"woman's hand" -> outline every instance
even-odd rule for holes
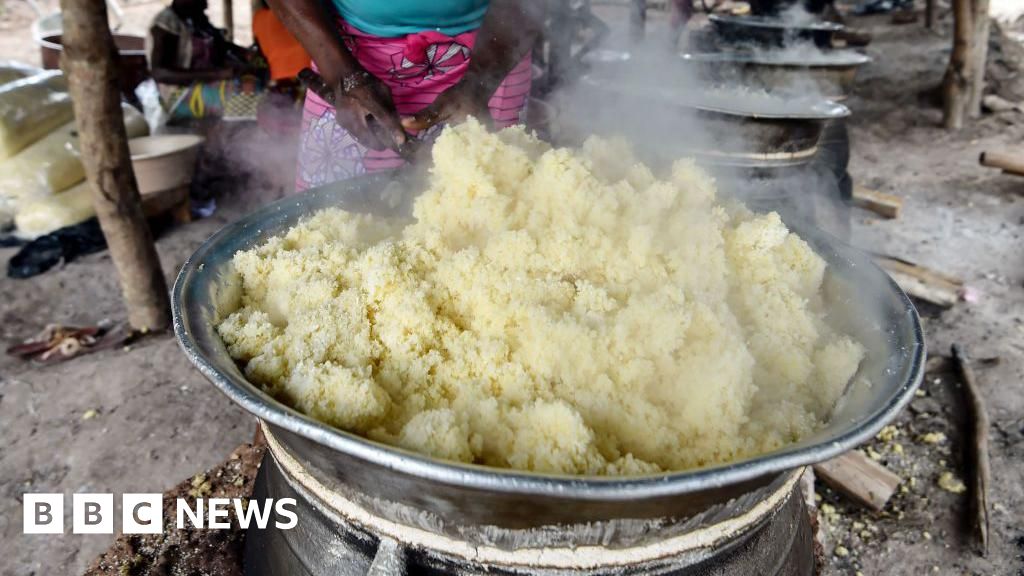
[[[325,83],[320,91],[311,84],[310,88],[324,99],[335,104],[337,122],[365,146],[376,150],[387,149],[399,150],[407,140],[388,88],[381,81],[364,70],[344,45],[336,26],[336,16],[319,0],[268,0],[269,4],[285,26],[303,45],[321,70]]]
[[[403,118],[402,125],[408,130],[423,130],[440,123],[452,123],[462,121],[468,116],[476,116],[481,122],[490,123],[488,103],[504,79],[529,52],[541,30],[547,5],[546,0],[491,0],[470,56],[469,66],[462,81],[440,95],[435,102],[414,116]]]
[[[428,129],[436,124],[458,123],[473,115],[482,123],[489,124],[491,120],[488,105],[490,97],[488,90],[479,88],[472,79],[468,78],[450,88],[438,96],[434,102],[412,117],[402,117],[401,124],[406,131],[420,131]]]
[[[361,70],[345,75],[333,88],[337,122],[363,145],[375,150],[391,149],[397,151],[406,143],[407,136],[398,115],[388,86],[368,72]]]

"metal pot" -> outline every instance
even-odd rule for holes
[[[831,47],[833,38],[836,33],[845,29],[843,25],[826,21],[792,22],[777,18],[758,16],[735,16],[711,14],[708,18],[719,38],[728,44],[755,44],[763,46],[780,47],[809,41],[822,48]]]
[[[559,136],[573,142],[573,133],[590,134],[596,127],[624,135],[632,141],[640,143],[659,143],[643,153],[656,159],[671,161],[683,155],[692,156],[707,164],[762,168],[800,165],[810,162],[817,152],[819,140],[827,123],[847,117],[851,113],[845,106],[822,98],[805,95],[791,98],[772,95],[764,91],[732,86],[706,88],[683,81],[684,73],[672,83],[667,78],[661,86],[651,85],[649,79],[639,81],[618,69],[608,69],[584,77],[581,82],[589,89],[587,103],[562,102],[577,109],[560,115]]]
[[[696,517],[738,497],[766,489],[789,470],[837,456],[872,437],[910,400],[923,375],[925,348],[918,316],[907,296],[866,255],[813,228],[794,228],[829,264],[823,295],[830,304],[830,321],[865,345],[866,356],[854,381],[838,403],[827,426],[804,439],[773,452],[707,468],[635,477],[610,478],[545,475],[443,461],[389,446],[325,425],[275,400],[244,377],[217,334],[214,324],[238,303],[231,260],[236,251],[248,249],[286,231],[301,218],[327,206],[385,215],[407,212],[418,187],[397,185],[391,175],[351,179],[276,202],[217,232],[188,259],[177,278],[172,296],[175,332],[186,355],[217,388],[262,421],[284,451],[301,464],[318,483],[384,519],[444,533],[462,526],[490,526],[507,531],[607,520]],[[386,186],[397,187],[387,195],[398,202],[383,202],[380,191]],[[733,506],[728,513],[742,513],[744,506]]]
[[[804,58],[775,55],[771,52],[742,52],[724,51],[720,52],[688,53],[680,55],[683,61],[695,65],[702,77],[715,83],[747,86],[781,94],[803,95],[815,93],[834,101],[844,100],[851,92],[858,69],[871,61],[869,56],[850,51],[841,51],[817,53],[812,57]]]

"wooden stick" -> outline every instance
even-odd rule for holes
[[[952,344],[952,356],[957,364],[964,386],[964,391],[968,405],[970,418],[970,425],[967,445],[969,474],[971,478],[971,496],[972,528],[983,555],[988,554],[989,526],[988,510],[989,506],[988,491],[990,480],[989,449],[989,428],[990,424],[984,400],[969,361],[967,354],[959,344]]]
[[[953,48],[943,82],[943,123],[945,128],[955,130],[962,128],[972,77],[972,49],[973,17],[971,0],[953,0],[954,26],[953,35],[954,39]]]
[[[813,466],[816,476],[834,489],[846,495],[858,503],[876,511],[882,510],[900,483],[900,477],[858,451],[854,450],[833,459]]]
[[[902,260],[886,256],[877,256],[875,260],[896,282],[908,295],[946,308],[951,307],[958,301],[964,286],[962,281],[949,275]]]
[[[131,163],[121,109],[116,50],[108,25],[105,4],[94,0],[61,0],[63,28],[63,67],[67,77],[77,123],[82,161],[93,192],[93,203],[118,274],[131,326],[138,331],[166,329],[170,323],[168,291],[150,230],[144,218],[139,194]]]
[[[1000,169],[1012,174],[1024,176],[1024,155],[1016,154],[1000,151],[985,151],[980,154],[979,161],[981,165]]]
[[[898,218],[902,207],[902,199],[895,195],[885,193],[873,190],[857,185],[853,187],[853,201],[855,206],[871,211],[883,217],[891,219]]]

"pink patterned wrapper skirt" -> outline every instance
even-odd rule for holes
[[[341,21],[343,38],[348,48],[362,66],[390,87],[399,116],[413,115],[429,105],[444,91],[459,82],[468,68],[471,50],[476,39],[475,30],[452,37],[433,31],[429,31],[396,38],[382,38],[368,35]],[[295,188],[299,191],[363,174],[399,168],[405,161],[392,150],[376,151],[363,146],[336,122],[334,105],[307,91],[304,108]],[[488,103],[496,127],[506,127],[523,121],[531,85],[531,60],[529,54],[509,73]]]

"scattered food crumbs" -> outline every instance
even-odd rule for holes
[[[947,465],[947,461],[944,459],[940,459],[939,462],[939,466],[942,467],[946,467]]]
[[[966,489],[965,484],[950,471],[945,471],[939,477],[937,483],[940,488],[948,492],[956,494],[963,493]]]
[[[849,556],[849,551],[845,546],[840,545],[835,548],[834,553],[836,556],[841,558]]]
[[[942,444],[946,442],[946,437],[944,433],[940,432],[931,432],[925,434],[920,437],[920,440],[925,443],[934,445],[938,444]]]
[[[876,438],[884,442],[890,442],[900,435],[900,431],[896,427],[892,425],[886,425],[876,436]]]
[[[915,392],[915,396],[918,397],[922,397],[926,396],[926,392],[925,391],[921,389],[917,389]]]
[[[82,420],[89,420],[95,418],[99,414],[97,410],[93,409],[88,409],[90,410],[85,411],[82,416]]]
[[[852,524],[852,528],[855,530],[859,531],[864,529],[866,525],[862,522],[858,521],[854,521]]]
[[[192,488],[189,492],[190,495],[196,498],[203,497],[211,493],[212,487],[211,483],[205,474],[198,474],[192,478],[191,483]]]
[[[927,531],[923,531],[922,534],[925,540],[931,541],[932,539],[932,535]]]
[[[896,454],[903,454],[904,450],[902,444],[901,444],[897,442],[892,445],[892,451]]]
[[[866,450],[866,455],[871,459],[876,461],[880,461],[882,457],[880,453],[879,453],[870,446]]]

